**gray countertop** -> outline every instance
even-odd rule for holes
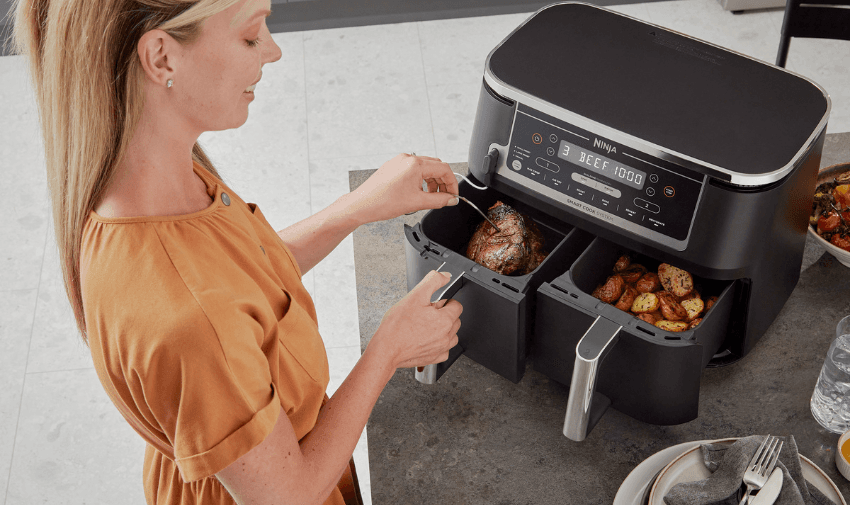
[[[658,426],[639,422],[611,408],[583,443],[571,442],[561,434],[569,388],[543,377],[530,364],[524,378],[516,385],[462,356],[434,386],[424,386],[415,381],[411,370],[398,370],[381,395],[368,424],[372,498],[375,505],[425,504],[611,504],[622,481],[639,463],[660,450],[683,442],[761,434],[794,435],[801,453],[823,469],[849,499],[850,483],[839,474],[833,462],[838,436],[823,430],[812,417],[808,403],[839,318],[850,313],[850,270],[810,242],[798,284],[780,314],[749,355],[732,365],[702,371],[699,418],[677,426]],[[415,224],[422,213],[360,227],[354,237],[361,343],[364,349],[386,310],[406,293],[403,223]],[[850,161],[850,133],[827,135],[821,166]],[[352,189],[362,183],[372,171],[350,172]],[[465,164],[453,164],[455,171],[465,170]]]

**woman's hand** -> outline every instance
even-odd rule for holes
[[[304,274],[324,258],[348,235],[361,225],[370,222],[389,219],[411,212],[457,204],[457,199],[448,193],[458,193],[458,184],[448,165],[435,158],[423,157],[401,154],[386,163],[357,189],[342,196],[330,206],[304,220],[278,232],[281,239],[286,243]],[[427,182],[428,192],[422,189],[423,180]]]
[[[454,300],[431,303],[431,298],[436,291],[447,284],[450,278],[447,274],[431,271],[402,299],[398,302],[385,314],[379,327],[369,344],[380,348],[382,352],[386,352],[392,368],[400,368],[422,366],[442,362],[448,359],[449,350],[458,343],[457,331],[461,327],[459,317],[463,309],[460,303]]]
[[[436,158],[404,154],[400,154],[382,165],[371,177],[352,193],[356,210],[363,216],[363,222],[370,222],[390,219],[405,214],[426,209],[434,209],[457,204],[459,200],[449,194],[458,195],[458,183],[448,165]],[[427,192],[423,190],[423,181],[427,183]]]

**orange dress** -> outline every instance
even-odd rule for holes
[[[318,330],[314,305],[302,283],[300,269],[289,251],[254,204],[246,204],[234,192],[196,163],[195,172],[203,179],[214,202],[201,212],[181,216],[104,219],[93,211],[84,228],[81,264],[81,286],[90,348],[97,374],[110,398],[130,424],[148,442],[144,466],[144,486],[147,503],[160,505],[233,504],[233,500],[214,475],[266,439],[283,408],[300,440],[314,427],[330,379],[326,352]],[[324,503],[343,505],[339,488]]]

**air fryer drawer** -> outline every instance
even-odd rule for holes
[[[469,241],[483,219],[471,206],[461,201],[457,206],[441,208],[428,212],[420,221],[422,233],[432,241],[464,257]],[[524,203],[491,189],[479,190],[472,187],[465,181],[459,183],[459,193],[473,203],[484,213],[499,200],[533,219],[542,233],[544,241],[544,249],[551,253],[564,239],[573,227],[555,219]],[[552,263],[548,257],[543,263]],[[518,273],[510,277],[521,277]],[[479,265],[480,269],[489,270]],[[544,267],[542,263],[537,270]]]
[[[592,235],[555,220],[504,195],[492,190],[480,191],[471,187],[464,181],[459,184],[460,194],[472,201],[484,212],[499,199],[532,218],[538,226],[544,238],[544,248],[550,252],[545,260],[532,272],[524,275],[501,275],[465,257],[466,247],[476,228],[483,218],[468,205],[462,202],[455,206],[429,211],[417,225],[405,227],[408,289],[412,289],[427,273],[440,267],[454,276],[463,274],[463,285],[453,297],[464,306],[458,344],[466,356],[515,383],[520,381],[524,373],[528,342],[533,332],[536,292],[541,283],[552,280],[576,259],[593,239]]]
[[[601,238],[596,238],[566,272],[549,283],[544,283],[538,288],[535,338],[531,352],[534,369],[557,381],[569,385],[572,377],[576,346],[595,319],[600,316],[621,325],[620,338],[600,367],[596,390],[611,399],[612,407],[642,421],[660,425],[679,424],[697,418],[700,374],[725,339],[732,306],[735,282],[695,278],[695,283],[703,298],[718,296],[718,300],[695,329],[674,333],[662,330],[591,296],[592,291],[612,274],[614,264],[621,254],[629,253],[634,261],[656,272],[659,262],[648,257],[636,254]]]

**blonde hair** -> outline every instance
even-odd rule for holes
[[[15,52],[27,56],[39,111],[56,240],[58,245],[65,287],[83,341],[87,343],[80,279],[81,244],[83,228],[90,213],[103,195],[127,149],[144,106],[143,73],[136,47],[142,35],[153,29],[161,29],[182,44],[189,45],[199,38],[204,20],[234,4],[237,0],[15,0],[12,41]],[[218,173],[199,144],[195,142],[192,155],[194,160],[218,177]]]

